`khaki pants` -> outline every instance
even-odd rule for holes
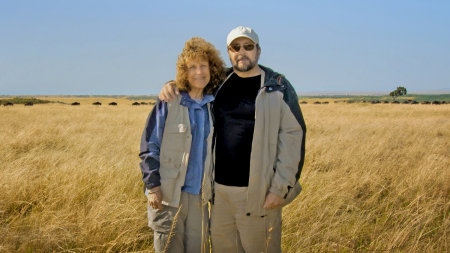
[[[215,194],[214,204],[211,209],[211,240],[213,253],[232,253],[237,252],[256,253],[265,252],[272,253],[281,252],[281,208],[270,210],[266,216],[247,216],[246,210],[247,194],[247,187],[240,187],[226,186],[216,183],[214,184]]]
[[[207,205],[202,206],[201,194],[197,195],[193,195],[185,192],[181,192],[180,204],[179,208],[163,205],[163,210],[152,209],[148,203],[148,211],[149,225],[154,231],[154,247],[156,253],[168,252],[181,253],[186,252],[191,253],[210,252],[209,237],[209,215]]]

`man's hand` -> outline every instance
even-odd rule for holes
[[[176,95],[179,95],[179,91],[176,85],[175,81],[168,81],[163,87],[160,93],[159,94],[159,99],[162,101],[169,102],[173,101]]]
[[[156,187],[151,189],[148,192],[148,201],[151,208],[161,210],[163,209],[162,202],[163,197],[161,192],[160,187]],[[155,193],[151,193],[149,192],[154,192],[152,191],[156,191]]]
[[[274,209],[279,207],[283,205],[285,201],[285,199],[271,192],[269,192],[266,197],[265,202],[263,206],[263,208],[268,209]]]

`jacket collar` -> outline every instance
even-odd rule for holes
[[[276,72],[269,68],[262,65],[258,64],[262,71],[261,76],[264,80],[262,87],[270,87],[265,90],[268,92],[279,90],[284,90],[286,87],[286,81],[285,76],[281,74]],[[234,71],[233,68],[228,68],[226,72],[227,77],[223,83],[225,83]]]
[[[199,104],[189,96],[189,94],[185,91],[180,91],[180,93],[182,97],[180,101],[180,105],[190,108],[196,105],[200,106],[201,107],[206,104],[213,101],[214,100],[214,96],[209,94],[204,94],[201,103]]]

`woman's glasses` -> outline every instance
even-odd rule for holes
[[[239,52],[241,48],[241,45],[237,44],[229,46],[229,49],[234,52]],[[246,51],[252,51],[254,49],[255,45],[253,44],[244,44],[243,47]]]

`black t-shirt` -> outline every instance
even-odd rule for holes
[[[237,186],[244,187],[248,186],[249,178],[251,149],[254,130],[255,116],[255,103],[256,97],[261,86],[261,76],[242,78],[234,73],[224,84],[219,90],[214,102],[214,109],[216,138],[215,182],[229,186]]]

